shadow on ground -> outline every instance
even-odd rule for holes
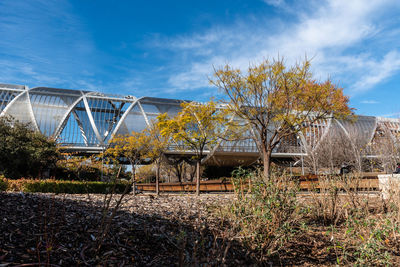
[[[167,219],[157,216],[139,214],[119,210],[111,223],[107,236],[102,243],[100,237],[103,209],[98,205],[94,205],[89,202],[69,199],[45,194],[0,193],[0,257],[0,263],[11,266],[28,263],[39,266],[73,266],[77,265],[88,266],[98,265],[109,266],[139,266],[214,265],[252,265],[256,263],[244,247],[237,242],[230,241],[218,236],[216,229],[210,229],[207,225],[182,223],[178,219]]]
[[[0,266],[174,266],[257,266],[316,265],[336,265],[335,253],[326,248],[332,243],[322,229],[306,233],[299,231],[274,257],[257,263],[257,251],[251,251],[237,239],[232,238],[229,224],[217,218],[210,222],[206,216],[199,216],[200,212],[189,214],[193,206],[188,205],[188,209],[177,212],[168,212],[173,209],[182,209],[175,204],[181,201],[198,201],[195,197],[177,196],[174,203],[169,196],[155,199],[151,196],[143,196],[139,199],[129,196],[128,205],[118,211],[112,221],[107,235],[102,242],[99,233],[106,227],[102,224],[104,211],[102,207],[103,197],[99,195],[89,201],[85,196],[41,194],[0,193]],[[137,209],[132,208],[135,204]],[[160,212],[164,206],[164,211]]]

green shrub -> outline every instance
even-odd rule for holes
[[[76,194],[95,193],[102,194],[107,193],[111,193],[115,184],[115,193],[120,193],[124,192],[126,186],[130,186],[126,183],[121,183],[113,184],[115,183],[97,182],[68,181],[54,180],[38,180],[21,179],[17,180],[10,180],[9,189],[13,191],[20,191],[33,193],[37,192],[46,193],[63,193]]]
[[[337,228],[332,224],[331,229],[332,239],[333,245],[327,249],[332,249],[335,251],[337,263],[340,265],[367,266],[392,266],[394,262],[393,252],[397,249],[392,247],[396,240],[396,236],[400,233],[399,226],[396,222],[393,222],[393,214],[381,214],[378,216],[374,216],[370,214],[367,218],[357,218],[350,216],[346,221],[343,229]]]
[[[0,192],[2,191],[6,191],[8,187],[8,185],[7,180],[3,177],[0,176]]]
[[[21,177],[39,177],[43,171],[54,166],[60,155],[58,151],[56,141],[33,129],[32,125],[19,122],[10,117],[0,117],[0,173],[9,179],[17,179]]]

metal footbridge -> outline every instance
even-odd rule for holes
[[[42,87],[29,88],[26,86],[6,84],[0,84],[0,116],[10,116],[23,123],[28,123],[36,130],[57,140],[62,150],[69,152],[98,153],[105,150],[109,141],[113,136],[142,130],[150,125],[160,113],[167,113],[172,117],[180,111],[182,100],[148,97],[122,96],[84,90],[76,90]],[[319,144],[329,132],[339,131],[350,139],[357,138],[357,142],[368,144],[372,143],[384,133],[396,137],[400,131],[400,120],[366,116],[359,116],[355,122],[342,121],[332,118],[314,124],[298,134],[287,138],[278,145],[273,154],[272,158],[292,159],[304,155]],[[223,141],[213,153],[212,162],[218,165],[247,164],[257,159],[259,155],[256,145],[250,135],[249,138],[236,141]],[[183,153],[172,148],[167,153],[174,154]]]

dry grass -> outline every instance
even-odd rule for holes
[[[287,177],[274,177],[267,181],[258,173],[252,173],[240,172],[236,177],[236,192],[238,196],[237,201],[221,213],[224,219],[230,222],[233,227],[231,235],[234,239],[238,239],[246,245],[261,265],[270,262],[277,264],[300,264],[374,266],[389,265],[400,265],[400,195],[399,190],[389,190],[390,196],[384,200],[378,192],[372,193],[364,186],[363,191],[357,190],[363,182],[358,175],[340,176],[326,176],[319,179],[318,189],[300,194],[292,180]],[[251,189],[240,185],[251,183]]]
[[[230,265],[290,265],[317,266],[348,265],[363,266],[400,265],[400,194],[395,185],[388,190],[388,197],[384,200],[379,193],[355,190],[363,182],[359,176],[324,176],[314,190],[299,193],[298,183],[289,177],[281,176],[265,180],[259,172],[238,171],[234,180],[236,195],[203,195],[199,197],[181,195],[159,196],[128,196],[117,206],[119,195],[105,199],[102,195],[66,195],[20,194],[2,193],[0,213],[10,223],[3,225],[4,238],[0,238],[0,261],[26,263],[46,261],[58,265],[82,263],[93,264],[117,265],[124,263],[140,266],[147,265],[209,265],[213,266]],[[108,199],[110,204],[108,209],[104,207]],[[45,249],[50,245],[50,253]],[[27,247],[35,249],[26,251]],[[50,222],[50,228],[45,227]]]

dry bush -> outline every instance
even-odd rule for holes
[[[339,169],[343,166],[352,166],[354,171],[360,172],[365,169],[363,157],[366,151],[365,148],[366,144],[359,137],[357,132],[350,127],[346,133],[338,126],[336,127],[332,127],[315,146],[306,146],[307,155],[304,159],[305,166],[314,174],[323,173],[333,174],[338,172]]]
[[[93,251],[98,254],[110,233],[110,231],[113,226],[113,221],[115,217],[124,203],[127,195],[131,192],[136,190],[133,180],[125,183],[123,190],[117,187],[120,182],[120,177],[122,169],[122,165],[117,165],[118,169],[110,178],[108,184],[110,188],[105,193],[102,200],[101,205],[101,219],[97,225],[97,231],[92,238],[95,243],[91,246],[87,247],[87,251]],[[94,209],[94,204],[92,201],[91,196],[89,192],[87,192],[87,197],[89,201],[89,205]],[[91,265],[86,262],[85,263],[87,265]],[[81,256],[84,257],[82,252]]]
[[[156,178],[156,168],[155,164],[148,164],[150,165],[145,165],[138,167],[136,173],[137,176],[137,180],[140,184],[141,182],[146,183],[150,183],[155,182]]]
[[[359,174],[343,175],[343,176],[333,175],[321,177],[318,184],[313,191],[309,192],[311,197],[301,203],[302,210],[305,215],[307,224],[322,225],[328,228],[331,242],[328,249],[334,251],[339,265],[348,265],[353,264],[357,266],[391,265],[398,261],[398,251],[400,251],[400,191],[397,186],[392,185],[389,191],[389,196],[385,199],[376,194],[370,194],[368,181],[362,179]]]
[[[195,174],[196,169],[195,166],[188,163],[182,159],[174,160],[168,159],[164,159],[160,164],[160,182],[178,182],[193,181]],[[137,170],[137,180],[140,182],[149,183],[153,183],[156,181],[157,163],[152,163],[152,164],[140,166]],[[201,171],[205,168],[202,166]]]
[[[340,204],[339,193],[340,183],[339,179],[335,176],[329,175],[324,176],[320,176],[318,182],[319,183],[314,184],[312,189],[310,191],[310,196],[309,200],[305,202],[303,208],[307,217],[308,217],[313,221],[325,225],[334,224],[336,225],[341,218],[342,220],[342,211],[340,208]]]
[[[398,265],[400,262],[399,254],[400,248],[400,242],[399,195],[391,194],[389,200],[380,199],[379,197],[372,198],[369,196],[360,197],[360,203],[365,205],[353,206],[344,209],[347,211],[353,211],[347,213],[347,217],[342,227],[339,227],[332,231],[332,239],[333,247],[337,253],[338,262],[345,264],[354,264],[358,266],[379,266]]]
[[[266,182],[261,171],[250,172],[240,169],[234,173],[234,182],[237,199],[224,214],[231,223],[236,238],[240,240],[254,252],[256,257],[262,262],[266,261],[269,257],[277,254],[293,235],[298,224],[296,211],[298,207],[296,198],[296,194],[298,190],[297,184],[288,177],[278,177],[272,174]]]
[[[336,225],[344,221],[351,215],[369,210],[370,202],[370,197],[365,193],[372,191],[373,184],[368,180],[363,179],[360,173],[352,173],[345,175],[320,175],[317,183],[312,184],[311,190],[309,192],[310,197],[305,207],[308,212],[307,216],[313,221],[321,222],[325,225]]]
[[[165,162],[162,162],[160,171],[163,182],[183,182],[188,181],[192,182],[195,176],[196,172],[196,167],[193,163],[182,158],[166,158]],[[201,173],[204,168],[203,165],[200,169]]]
[[[396,168],[397,163],[400,161],[399,158],[400,153],[399,138],[398,134],[392,134],[388,128],[381,125],[377,127],[375,134],[371,143],[369,144],[368,149],[370,154],[379,156],[376,158],[374,163],[384,170],[384,172],[388,173],[392,173]]]

